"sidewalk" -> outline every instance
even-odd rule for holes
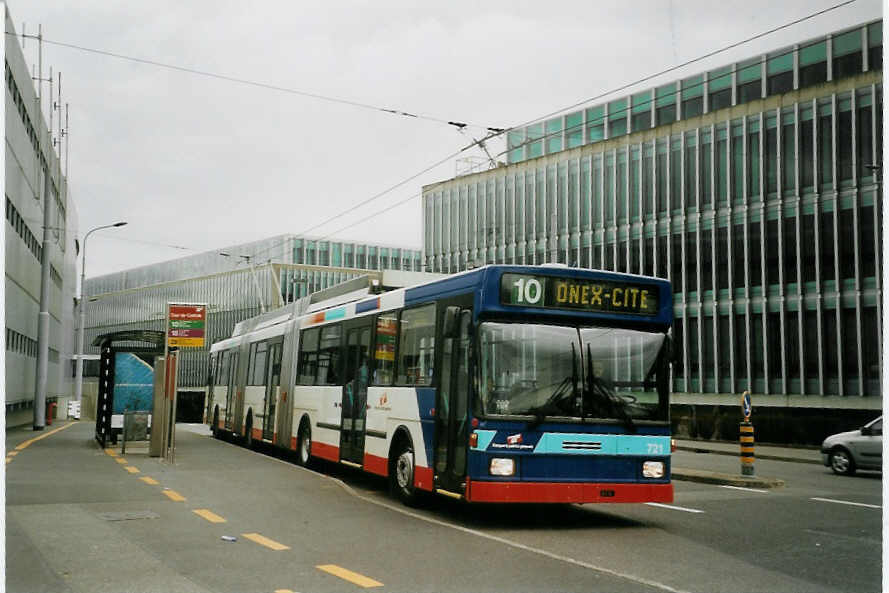
[[[787,447],[775,445],[767,445],[755,444],[755,458],[763,459],[814,464],[822,464],[819,447]],[[684,440],[676,439],[676,450],[703,453],[708,453],[738,457],[740,453],[740,444],[735,442],[694,440]]]
[[[779,488],[785,484],[782,479],[759,476],[745,476],[698,469],[690,469],[672,466],[671,476],[675,480],[679,480],[753,488]],[[821,464],[820,449],[812,447],[795,447],[772,445],[755,445],[755,459],[782,461],[807,464]],[[740,444],[732,442],[683,440],[676,439],[676,451],[740,457]]]

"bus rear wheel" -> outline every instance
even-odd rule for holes
[[[311,429],[307,421],[304,420],[301,424],[298,432],[297,443],[297,464],[304,467],[308,467],[311,461]]]
[[[415,465],[414,452],[409,442],[403,441],[401,445],[395,449],[396,452],[391,461],[390,466],[390,489],[401,502],[409,506],[413,506],[417,504],[418,498],[418,494],[414,485]]]

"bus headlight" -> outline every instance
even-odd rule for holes
[[[643,464],[642,473],[645,478],[662,478],[664,475],[664,463],[660,461],[645,461]]]
[[[489,469],[491,475],[500,476],[511,476],[515,474],[515,460],[510,458],[491,458]]]

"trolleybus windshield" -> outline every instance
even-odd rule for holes
[[[630,424],[636,420],[664,421],[668,420],[667,357],[662,353],[667,343],[665,334],[618,328],[579,328],[545,325],[486,322],[479,327],[479,414],[486,417],[528,415],[538,418],[595,419],[613,420]]]

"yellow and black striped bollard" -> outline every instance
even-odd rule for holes
[[[745,421],[740,423],[740,437],[741,459],[741,471],[742,475],[749,476],[755,475],[754,468],[755,457],[754,450],[754,428],[751,422]]]

